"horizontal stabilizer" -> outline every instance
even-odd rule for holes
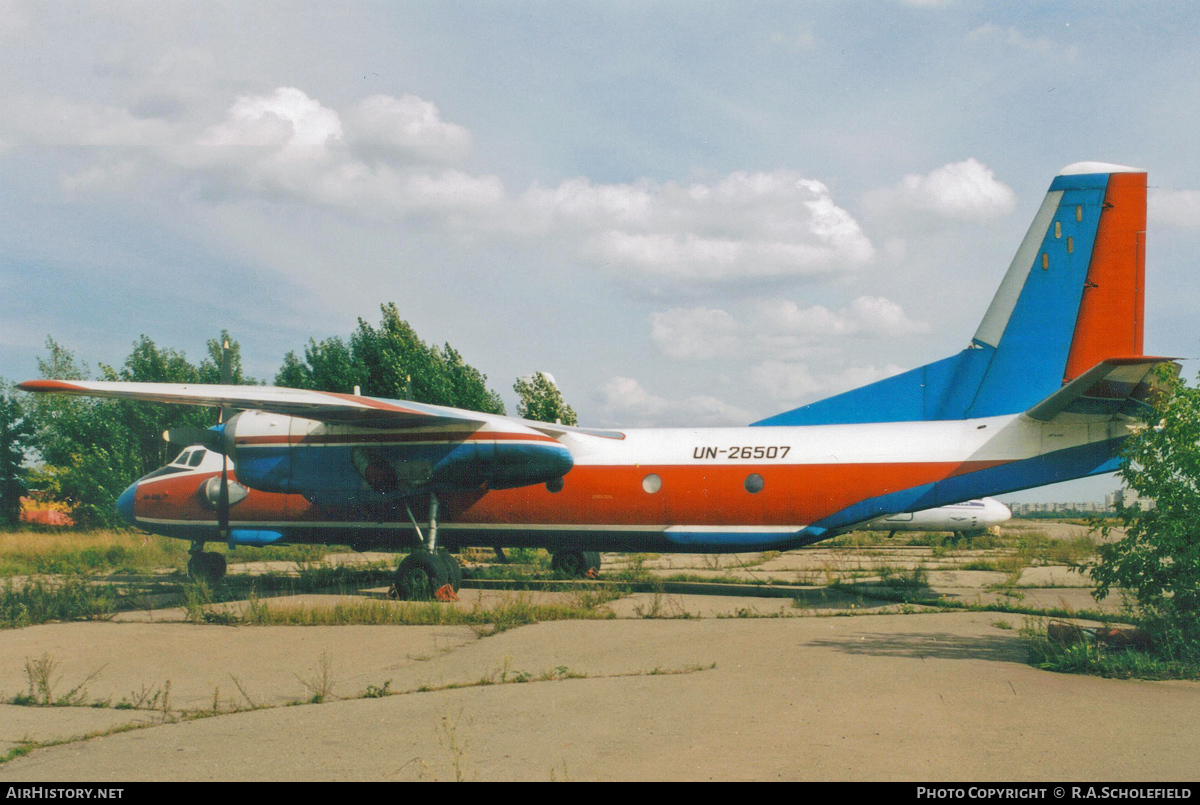
[[[1111,358],[1100,362],[1027,411],[1025,415],[1032,419],[1047,422],[1063,416],[1073,416],[1105,420],[1121,416],[1136,418],[1151,408],[1154,394],[1164,384],[1157,373],[1158,367],[1168,366],[1176,376],[1182,367],[1169,358],[1140,356],[1129,358]]]

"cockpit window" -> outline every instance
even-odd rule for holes
[[[182,452],[172,464],[182,466],[186,466],[192,451],[189,449]]]
[[[199,449],[194,451],[188,463],[188,466],[195,467],[199,465],[203,459],[206,451],[203,449]]]

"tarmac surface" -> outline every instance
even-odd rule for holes
[[[1200,774],[1200,683],[1119,681],[1044,672],[1025,665],[1021,639],[993,612],[840,617],[563,621],[526,626],[481,639],[467,626],[220,627],[164,623],[78,623],[41,626],[0,633],[0,687],[6,694],[25,687],[17,656],[60,656],[63,685],[70,686],[101,668],[87,687],[90,697],[118,699],[169,687],[172,708],[258,708],[177,722],[155,710],[0,705],[0,741],[68,739],[130,723],[150,727],[37,749],[0,767],[0,781],[265,780],[595,780],[694,779],[733,780],[1195,780]],[[319,681],[322,654],[329,658],[331,684],[325,703],[285,706],[306,698]],[[395,695],[361,699],[371,686]]]
[[[494,634],[467,626],[228,626],[187,623],[182,608],[124,612],[112,621],[57,623],[0,631],[0,698],[7,702],[33,692],[29,668],[46,662],[54,699],[73,692],[75,706],[47,707],[0,703],[0,754],[38,742],[38,748],[0,765],[0,781],[269,780],[1082,780],[1196,780],[1200,774],[1200,683],[1125,681],[1045,672],[1027,665],[1019,614],[944,610],[876,601],[814,586],[791,598],[641,592],[607,603],[613,619],[542,622]],[[1017,576],[989,570],[965,570],[928,553],[888,551],[888,566],[921,565],[936,593],[968,602],[1017,593],[1028,606],[1090,601],[1086,580],[1050,564],[1024,568]],[[729,557],[660,557],[661,573],[764,574],[779,583],[798,584],[823,573],[853,579],[873,572],[845,551],[806,551],[732,562]],[[491,607],[517,596],[542,604],[568,601],[571,593],[463,589],[457,608]],[[349,601],[379,601],[382,590],[364,590],[355,595],[292,595],[269,599],[271,607],[321,607]]]

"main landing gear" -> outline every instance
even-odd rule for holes
[[[445,549],[437,547],[438,509],[439,504],[436,494],[430,493],[428,535],[423,535],[409,507],[408,514],[422,544],[402,560],[396,571],[395,580],[389,591],[389,597],[405,600],[457,600],[456,593],[461,587],[463,577],[461,567],[455,558]]]
[[[552,570],[561,575],[573,578],[597,578],[601,565],[600,553],[593,551],[560,551],[553,553],[551,564]]]
[[[187,567],[189,577],[197,581],[202,581],[210,585],[214,585],[224,577],[227,568],[225,556],[219,553],[203,551],[203,543],[193,543]]]

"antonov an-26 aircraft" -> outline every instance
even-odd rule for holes
[[[598,565],[598,551],[735,552],[797,548],[886,517],[1114,470],[1123,440],[1132,433],[1155,388],[1156,367],[1171,360],[1142,355],[1146,173],[1100,162],[1066,167],[1054,180],[975,335],[959,354],[741,428],[593,429],[563,426],[404,401],[272,387],[37,380],[20,384],[24,390],[240,409],[215,429],[168,437],[192,446],[169,465],[140,479],[116,503],[123,517],[144,530],[192,541],[192,573],[217,579],[225,569],[222,555],[202,550],[209,540],[238,545],[319,542],[366,548],[416,548],[398,565],[397,588],[408,597],[424,597],[462,579],[458,564],[444,549],[457,546],[539,546],[552,550],[559,568],[570,573]],[[963,282],[974,283],[976,268],[967,267]]]

